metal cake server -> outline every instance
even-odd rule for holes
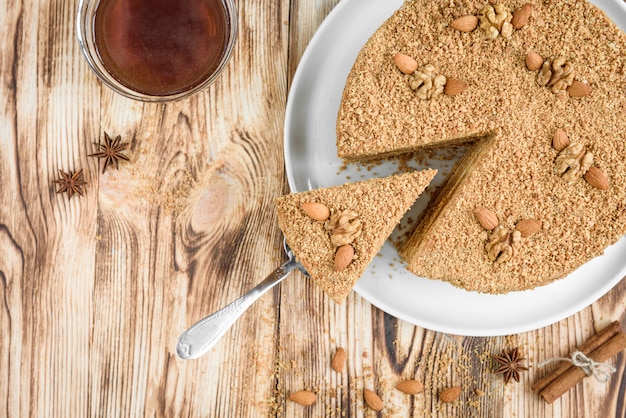
[[[180,335],[176,348],[178,356],[183,359],[196,359],[209,351],[247,309],[255,301],[269,290],[282,281],[296,268],[308,277],[309,275],[301,264],[297,260],[284,239],[284,249],[287,256],[287,261],[269,275],[255,287],[238,299],[194,324]]]

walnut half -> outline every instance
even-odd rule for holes
[[[337,213],[333,213],[327,221],[326,221],[324,226],[326,230],[330,231],[330,235],[331,243],[337,247],[352,243],[355,238],[359,236],[361,232],[362,224],[358,218],[358,214],[353,211],[345,210]]]
[[[489,260],[497,263],[506,262],[512,257],[522,237],[520,231],[516,230],[510,231],[506,228],[502,226],[499,226],[490,233],[485,247]]]
[[[513,27],[511,23],[513,16],[510,11],[509,8],[500,3],[493,6],[487,4],[480,12],[478,17],[480,22],[480,28],[483,29],[489,38],[494,39],[499,35],[500,35],[506,38],[510,38],[513,32]]]
[[[421,67],[412,74],[409,83],[410,88],[416,91],[416,95],[419,99],[426,100],[437,96],[443,93],[446,82],[446,77],[442,75],[437,75],[435,67],[430,64]]]
[[[585,174],[593,164],[593,154],[587,151],[583,145],[577,142],[572,142],[571,144],[561,151],[556,158],[555,165],[555,172],[568,182],[572,182],[577,178]]]
[[[558,93],[566,91],[567,88],[572,85],[574,77],[574,70],[573,65],[562,56],[558,56],[552,60],[546,60],[543,64],[537,76],[537,83],[541,86],[549,87],[552,93]]]

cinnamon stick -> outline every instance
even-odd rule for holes
[[[614,321],[584,342],[577,350],[588,356],[593,351],[599,347],[620,331],[621,325],[619,321]],[[563,362],[562,364],[549,374],[544,377],[533,384],[532,388],[535,392],[539,393],[552,382],[575,365],[568,362]]]
[[[558,398],[564,393],[580,382],[587,375],[580,367],[572,367],[563,373],[542,390],[539,394],[544,398],[546,402],[551,403]],[[587,356],[597,362],[604,362],[617,354],[626,348],[626,334],[619,332],[597,348]]]

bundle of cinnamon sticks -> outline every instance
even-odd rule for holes
[[[621,324],[617,321],[615,321],[590,338],[581,345],[578,350],[586,356],[596,362],[604,362],[617,354],[626,348],[626,334],[621,332]],[[582,369],[569,362],[564,362],[552,372],[533,384],[532,389],[544,398],[546,402],[551,403],[581,381],[587,375]]]

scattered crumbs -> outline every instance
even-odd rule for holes
[[[480,407],[481,403],[482,402],[478,399],[474,398],[470,398],[469,400],[468,398],[467,404],[469,407],[478,409]]]
[[[505,338],[505,343],[504,341],[505,346],[510,347],[514,347],[518,346],[517,337],[516,335],[506,335]]]
[[[131,169],[133,175],[138,181],[138,185],[135,191],[135,198],[157,205],[164,211],[173,213],[175,216],[182,212],[188,204],[187,200],[193,187],[196,183],[194,178],[190,172],[180,170],[177,174],[176,178],[166,185],[160,184],[154,176],[144,172],[141,167],[135,166]]]
[[[284,407],[287,397],[285,393],[284,384],[281,374],[281,363],[279,359],[274,359],[274,369],[273,373],[270,377],[274,380],[275,384],[269,399],[266,400],[267,410],[266,416],[271,417],[280,418],[284,417]]]

